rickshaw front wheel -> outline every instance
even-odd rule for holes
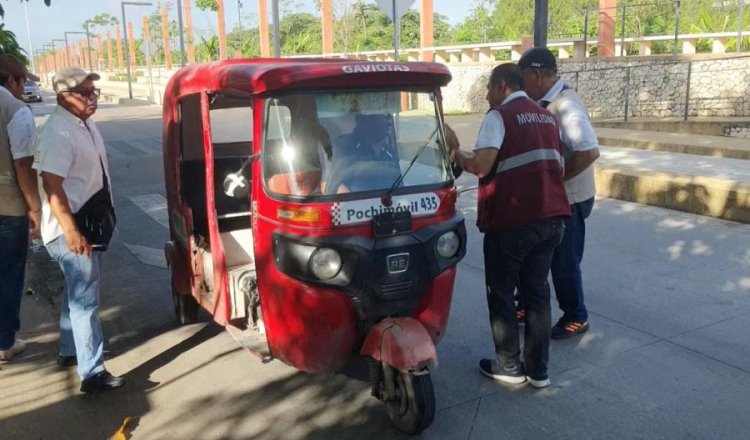
[[[433,386],[429,372],[426,368],[416,373],[404,373],[387,366],[383,368],[391,369],[385,374],[386,380],[391,376],[393,380],[393,392],[384,402],[389,417],[396,427],[403,432],[409,434],[415,434],[419,433],[431,425],[434,419],[435,411],[435,399]]]

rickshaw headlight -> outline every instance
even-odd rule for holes
[[[453,231],[449,231],[439,237],[436,244],[436,248],[437,252],[441,257],[446,258],[451,258],[455,256],[459,249],[460,245],[460,239],[457,233]]]
[[[310,269],[317,278],[321,280],[328,280],[334,278],[339,272],[342,265],[342,261],[340,255],[336,250],[329,248],[320,248],[314,251],[310,259]]]

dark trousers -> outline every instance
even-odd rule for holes
[[[562,218],[552,218],[528,224],[511,230],[485,233],[484,240],[485,274],[487,289],[487,297],[491,326],[497,359],[501,366],[513,367],[521,362],[520,353],[519,325],[515,316],[514,293],[516,286],[520,287],[522,298],[526,308],[526,323],[524,331],[524,349],[523,358],[527,375],[536,378],[546,378],[551,326],[550,291],[547,279],[554,250],[563,236],[564,224]]]
[[[17,332],[20,327],[20,305],[24,283],[25,271],[29,240],[28,221],[26,216],[0,216],[0,350],[5,350],[13,346]]]
[[[583,258],[585,237],[585,220],[591,214],[595,201],[593,197],[585,201],[571,205],[571,217],[565,220],[565,233],[562,241],[559,246],[555,249],[551,266],[552,279],[560,309],[562,310],[564,319],[582,322],[588,320],[588,314],[584,302],[584,296],[580,264]]]

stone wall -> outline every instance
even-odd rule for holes
[[[744,138],[750,138],[750,128],[744,127],[728,127],[725,131],[725,136],[731,137]]]
[[[570,86],[576,88],[594,118],[623,118],[627,109],[628,116],[676,117],[684,115],[687,93],[688,116],[750,116],[750,57],[737,57],[677,56],[673,57],[643,57],[639,59],[590,59],[585,61],[565,60],[560,61],[560,72]],[[487,108],[485,97],[487,79],[493,63],[477,63],[472,65],[448,64],[454,78],[444,91],[444,109],[448,112],[484,112]]]

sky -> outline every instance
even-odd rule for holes
[[[101,13],[106,13],[116,16],[122,21],[120,0],[53,0],[50,7],[45,6],[43,0],[31,0],[27,3],[19,0],[0,0],[5,10],[5,29],[15,33],[18,41],[28,54],[32,53],[30,49],[39,50],[46,44],[50,44],[52,39],[64,39],[66,32],[82,32],[83,21]],[[446,16],[450,24],[457,24],[464,19],[470,8],[466,0],[433,0],[433,8],[435,13]],[[193,25],[197,33],[216,31],[216,13],[201,11],[194,7],[192,15]],[[140,16],[149,15],[155,10],[157,6],[126,6],[127,21],[133,21],[136,35],[140,35]],[[242,26],[257,25],[257,0],[241,0]],[[234,29],[238,22],[238,2],[234,0],[225,0],[225,22],[228,30]],[[308,12],[317,14],[312,1],[291,0],[292,12]],[[154,5],[171,3],[170,19],[177,19],[176,0],[151,0]],[[69,35],[69,40],[74,41],[84,38],[84,35]],[[412,9],[419,10],[421,1],[413,1]],[[28,14],[29,31],[27,31],[26,10]],[[267,0],[269,14],[271,7],[271,0]],[[333,0],[335,6],[337,2],[350,0]],[[182,2],[190,1],[194,6],[194,0],[182,0]]]

